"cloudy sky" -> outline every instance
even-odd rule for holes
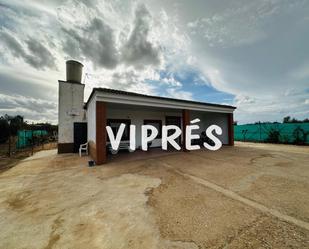
[[[194,1],[178,0],[115,1],[35,0],[30,1],[0,0],[0,115],[9,114],[20,114],[30,121],[50,121],[57,124],[57,109],[58,79],[65,79],[65,61],[70,58],[83,62],[85,75],[83,81],[86,85],[85,101],[94,86],[107,87],[156,95],[209,102],[229,104],[237,106],[235,118],[240,123],[260,121],[281,121],[283,117],[289,115],[301,119],[309,117],[309,0],[198,0]]]

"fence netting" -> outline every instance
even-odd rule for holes
[[[237,141],[266,142],[276,143],[299,144],[309,144],[309,123],[256,123],[258,124],[235,125],[234,128],[234,139]]]
[[[48,134],[46,130],[19,130],[17,134],[17,139],[16,148],[19,149],[31,146],[34,140],[35,137],[37,141],[38,139],[43,140]]]

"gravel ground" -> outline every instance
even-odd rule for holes
[[[112,161],[106,165],[90,168],[86,166],[89,157],[80,158],[75,154],[57,155],[55,151],[41,152],[19,163],[15,167],[0,173],[0,248],[104,248],[108,249],[135,248],[170,248],[309,248],[309,147],[241,143],[237,143],[235,147],[226,147],[217,152],[201,151],[175,153],[125,161]]]

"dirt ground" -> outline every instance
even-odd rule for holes
[[[80,158],[74,154],[57,155],[55,150],[42,151],[20,162],[14,167],[0,173],[0,248],[99,248],[114,249],[137,248],[183,249],[212,248],[309,248],[309,147],[245,143],[236,143],[235,147],[225,147],[215,152],[205,150],[154,155],[147,158],[141,158],[128,160],[114,160],[103,166],[87,167],[88,156]]]
[[[50,143],[49,143],[38,146],[33,147],[33,152],[31,148],[20,149],[16,149],[16,145],[12,145],[12,148],[13,147],[10,158],[8,155],[8,144],[0,144],[0,173],[13,167],[18,164],[19,161],[28,157],[33,153],[31,152],[35,153],[42,150],[48,150],[57,148],[57,144],[56,142],[52,142]]]

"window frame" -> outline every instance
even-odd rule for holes
[[[119,123],[119,127],[121,123],[124,123],[126,125],[124,133],[121,139],[121,141],[126,141],[130,140],[130,131],[131,119],[116,119],[110,118],[112,119],[107,119],[106,122],[107,126],[110,126],[111,123]],[[109,136],[107,136],[107,141],[110,142]],[[129,135],[125,136],[126,132]],[[115,134],[114,134],[115,136],[117,135]]]
[[[158,123],[159,125],[158,134],[156,138],[154,139],[162,139],[162,120],[156,119],[158,120],[150,119],[144,119],[144,125],[151,125],[153,123]]]

